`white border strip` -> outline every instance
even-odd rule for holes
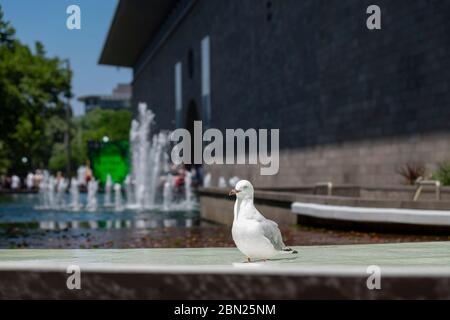
[[[340,206],[320,204],[297,202],[291,204],[291,209],[294,213],[317,218],[364,222],[374,222],[395,223],[414,224],[429,225],[450,226],[450,211],[440,210],[403,209],[391,208],[374,208],[362,207]]]
[[[121,265],[105,264],[100,266],[92,265],[78,264],[82,272],[106,274],[181,274],[194,275],[203,274],[256,275],[279,276],[290,276],[325,277],[329,276],[336,277],[368,277],[366,266],[345,266],[341,265],[317,266],[276,267],[258,263],[248,264],[234,263],[227,266],[223,265],[219,266],[191,266],[186,265],[174,266],[157,266]],[[450,267],[405,266],[386,266],[380,265],[382,275],[386,277],[395,277],[428,278],[443,277],[450,278]],[[34,273],[47,272],[61,272],[66,273],[67,267],[72,264],[65,263],[47,264],[36,264],[32,265],[14,262],[13,264],[3,263],[0,264],[0,276],[2,272],[30,272]]]

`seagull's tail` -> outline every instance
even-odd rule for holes
[[[287,248],[283,248],[282,251],[286,253],[295,254],[299,253],[298,252],[298,251],[291,249],[293,248],[285,247]]]

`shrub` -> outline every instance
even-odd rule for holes
[[[439,164],[439,167],[437,171],[433,174],[432,178],[441,182],[442,185],[446,186],[450,185],[450,163],[446,162],[442,162],[444,163]]]
[[[425,173],[425,167],[421,164],[406,164],[406,165],[398,169],[398,174],[402,176],[404,178],[405,184],[412,185],[414,185],[416,181],[419,177],[424,177]]]

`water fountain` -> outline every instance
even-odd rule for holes
[[[48,195],[47,191],[48,187],[47,188],[48,178],[48,172],[44,171],[42,180],[41,181],[39,185],[39,198],[40,208],[44,209],[47,208],[48,208]]]
[[[111,191],[113,184],[112,178],[110,174],[107,174],[107,176],[105,184],[104,204],[105,208],[106,207],[112,206],[111,197]]]
[[[53,176],[48,173],[48,171],[44,171],[42,179],[39,185],[39,201],[40,205],[37,208],[51,210],[61,209],[65,207],[65,201],[64,197],[67,186],[67,181],[61,178],[58,180]]]
[[[169,211],[171,207],[173,196],[173,191],[172,193],[173,187],[173,179],[171,175],[169,174],[168,174],[165,181],[163,191],[163,210],[165,211]]]
[[[138,107],[139,113],[139,124],[137,132],[137,143],[138,141],[137,153],[132,155],[133,159],[137,157],[138,168],[133,168],[133,174],[136,185],[136,202],[139,208],[143,208],[145,204],[146,189],[149,187],[148,182],[148,164],[150,144],[148,137],[150,132],[150,125],[154,118],[154,114],[151,110],[147,110],[147,105],[141,102]]]
[[[47,185],[47,207],[51,209],[55,209],[56,207],[55,189],[56,185],[56,179],[52,176],[50,176]]]
[[[65,200],[65,194],[67,187],[67,180],[61,177],[57,182],[56,185],[57,186],[56,201],[55,209],[60,209],[65,208],[66,205]]]
[[[193,205],[193,201],[192,184],[192,174],[191,172],[187,170],[185,174],[185,187],[184,185],[185,191],[185,205],[187,209],[192,209]]]
[[[70,204],[70,208],[75,211],[79,211],[81,208],[81,206],[79,196],[79,188],[78,179],[74,178],[71,179],[70,190],[70,197],[71,201]]]
[[[203,187],[207,188],[210,187],[211,187],[211,181],[212,177],[211,173],[207,173],[204,178],[203,181]]]
[[[135,200],[133,187],[132,180],[130,175],[127,175],[124,182],[125,184],[126,202],[126,206],[130,208],[131,207],[133,206]]]
[[[130,153],[131,169],[129,174],[124,181],[124,185],[114,184],[111,175],[107,175],[105,186],[104,200],[100,206],[97,199],[98,187],[98,181],[92,179],[87,184],[87,199],[85,207],[87,211],[96,211],[100,208],[114,207],[114,211],[123,210],[144,210],[161,209],[165,211],[179,211],[192,210],[195,206],[196,201],[193,192],[193,173],[172,165],[170,159],[170,132],[160,132],[151,136],[151,129],[155,115],[152,111],[148,109],[146,103],[140,103],[138,107],[138,118],[132,121],[130,132]],[[40,209],[64,209],[77,211],[83,208],[80,196],[80,187],[86,186],[86,167],[82,166],[77,171],[77,176],[71,179],[70,190],[70,202],[66,204],[64,198],[68,185],[68,180],[60,177],[57,180],[46,171],[39,187],[41,202]],[[125,190],[126,203],[122,203],[122,186]],[[210,184],[212,175],[208,174],[204,184]],[[112,194],[114,190],[114,199],[112,202]]]
[[[150,151],[150,158],[151,162],[150,165],[152,169],[150,172],[146,197],[147,200],[146,205],[148,207],[154,207],[156,198],[157,186],[158,181],[161,171],[161,156],[163,149],[167,142],[167,140],[163,132],[158,135],[154,135],[153,140],[152,147]]]
[[[133,119],[131,123],[129,138],[130,148],[129,147],[130,152],[131,166],[130,174],[128,175],[129,181],[130,191],[130,197],[128,200],[130,208],[135,205],[137,201],[136,198],[136,194],[134,193],[136,185],[136,177],[138,173],[139,163],[139,135],[138,137],[139,124],[138,120]]]
[[[169,141],[169,132],[161,132],[153,136],[150,143],[151,125],[154,118],[154,114],[151,110],[147,110],[147,105],[144,103],[139,103],[139,112],[137,120],[133,120],[130,131],[130,144],[132,168],[130,178],[126,182],[127,204],[127,208],[140,210],[145,209],[151,209],[158,206],[158,200],[156,197],[158,190],[161,175],[168,171],[168,167],[169,159],[168,155]]]
[[[94,179],[93,179],[89,181],[88,185],[88,189],[87,202],[86,209],[89,211],[96,211],[98,205],[97,200],[98,182]]]
[[[123,209],[122,200],[121,185],[117,183],[115,184],[114,185],[114,191],[115,195],[114,210],[117,211],[122,211]]]

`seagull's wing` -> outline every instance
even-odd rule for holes
[[[282,239],[281,233],[278,227],[277,223],[271,220],[265,219],[262,221],[260,221],[263,233],[264,236],[271,242],[275,249],[279,251],[284,250],[285,246]]]
[[[277,223],[271,220],[267,219],[254,207],[253,211],[253,215],[254,219],[260,223],[263,234],[263,236],[267,238],[271,243],[274,246],[275,250],[282,251],[286,247],[282,239],[282,236]]]

